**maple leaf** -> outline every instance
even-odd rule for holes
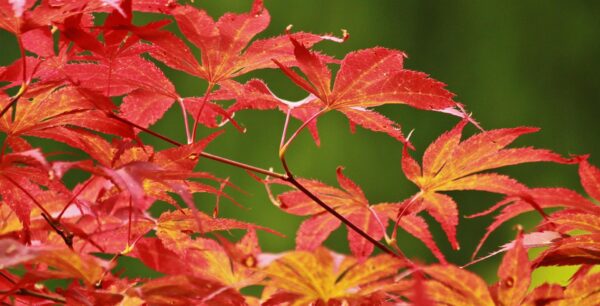
[[[360,125],[367,129],[386,133],[403,142],[407,142],[400,130],[399,125],[380,114],[366,108],[387,104],[405,104],[419,109],[441,111],[465,117],[458,109],[462,109],[461,105],[452,100],[453,94],[445,89],[445,84],[431,79],[424,73],[403,69],[403,63],[405,56],[404,52],[379,47],[357,51],[349,54],[343,59],[332,90],[332,79],[331,72],[319,54],[309,50],[300,42],[290,36],[290,39],[294,46],[294,53],[300,69],[306,76],[306,80],[276,58],[273,59],[285,74],[299,86],[316,97],[315,102],[319,104],[323,112],[331,110],[338,110],[348,117],[352,125]]]
[[[426,282],[426,291],[430,299],[435,302],[444,303],[447,305],[495,305],[490,293],[485,282],[475,274],[452,265],[441,265],[436,264],[423,268],[424,272],[432,278]]]
[[[494,221],[487,228],[486,232],[480,241],[473,255],[475,256],[491,233],[507,221],[521,214],[536,210],[531,204],[532,202],[541,208],[566,207],[568,208],[579,209],[592,214],[598,214],[598,208],[590,201],[584,197],[573,191],[565,188],[536,188],[528,190],[529,199],[526,200],[522,198],[509,196],[490,208],[480,213],[468,216],[468,218],[483,216],[491,213],[498,209],[502,208],[499,214],[494,217]],[[551,241],[547,241],[544,245],[551,243]]]
[[[423,156],[422,168],[409,154],[407,148],[404,148],[402,158],[402,168],[406,177],[419,187],[420,191],[404,203],[402,210],[408,210],[414,213],[424,210],[434,217],[441,225],[454,249],[460,248],[456,239],[456,229],[458,222],[458,214],[457,205],[452,198],[439,192],[458,190],[477,190],[524,197],[529,193],[527,187],[507,176],[495,173],[479,173],[486,170],[523,163],[545,161],[564,163],[572,162],[548,150],[529,148],[504,148],[520,136],[537,131],[537,129],[524,127],[494,130],[483,132],[461,141],[461,133],[468,120],[464,119],[451,130],[443,134],[428,147]]]
[[[523,235],[520,231],[513,247],[508,251],[504,257],[501,264],[498,269],[498,274],[499,280],[497,284],[491,288],[494,299],[501,305],[520,305],[527,293],[531,280],[531,268],[527,253],[523,243]]]
[[[42,188],[51,188],[57,191],[66,191],[67,189],[59,182],[53,180],[51,171],[48,163],[41,152],[38,150],[31,150],[16,153],[4,154],[0,163],[0,194],[2,197],[2,203],[9,206],[21,223],[24,230],[25,240],[29,240],[29,228],[31,221],[32,206],[38,207],[36,211],[49,217],[50,213],[41,202],[36,199],[44,192]]]
[[[199,213],[201,221],[198,225],[187,209],[182,212],[163,213],[159,219],[156,231],[157,236],[160,240],[160,247],[168,252],[159,255],[164,257],[175,256],[184,260],[178,265],[185,268],[184,274],[193,275],[218,281],[231,287],[238,289],[259,283],[264,278],[264,274],[256,268],[257,260],[260,249],[254,229],[261,229],[278,234],[266,228],[242,222],[236,220],[211,218],[202,213]],[[249,231],[244,238],[234,245],[221,237],[221,245],[214,240],[203,238],[191,239],[187,233],[205,233],[215,231],[229,230],[231,229],[245,229]],[[173,272],[173,266],[166,267],[158,261],[152,259],[157,257],[147,253],[157,251],[142,248],[136,251],[144,256],[139,257],[152,268],[164,273]]]
[[[528,191],[529,198],[525,200],[520,198],[509,197],[483,212],[470,216],[474,217],[486,215],[502,207],[501,212],[494,217],[494,222],[488,226],[486,233],[480,242],[474,254],[474,256],[492,232],[505,222],[521,214],[534,210],[531,201],[541,208],[549,208],[558,207],[563,209],[548,216],[547,220],[538,227],[538,231],[548,231],[556,233],[557,238],[546,242],[542,245],[551,247],[540,255],[534,265],[567,265],[585,263],[597,263],[600,257],[597,251],[600,239],[600,225],[597,220],[600,213],[600,208],[588,199],[571,190],[564,188],[535,188]],[[588,162],[586,156],[580,157],[579,172],[582,185],[591,196],[597,193],[593,182],[598,181],[600,177],[600,170]],[[569,232],[575,229],[586,231],[587,234],[571,236]]]
[[[32,148],[20,137],[44,135],[45,130],[57,127],[72,126],[77,126],[101,132],[128,137],[132,137],[132,131],[130,127],[107,116],[96,107],[95,103],[75,88],[71,87],[64,87],[56,90],[52,88],[36,93],[34,98],[29,101],[21,101],[13,121],[7,116],[0,117],[0,130],[7,134],[7,143],[17,151],[26,150]]]
[[[264,305],[278,305],[284,303],[288,305],[304,305],[316,303],[323,303],[328,305],[348,303],[352,305],[365,303],[379,304],[388,298],[377,294],[388,291],[392,286],[402,286],[398,283],[394,284],[393,277],[399,269],[405,267],[405,263],[386,254],[373,257],[361,262],[356,258],[340,255],[323,248],[317,248],[314,252],[298,251],[286,253],[276,260],[266,266],[265,271],[268,276],[265,286],[265,292],[270,292],[270,296],[263,295],[263,299],[268,298]]]
[[[581,161],[579,165],[579,174],[581,183],[588,195],[600,203],[600,169],[590,164],[585,155]]]
[[[548,305],[552,302],[562,299],[564,295],[563,292],[564,290],[562,286],[555,284],[550,284],[546,283],[534,289],[526,298],[523,302],[523,305],[531,306],[544,305]]]
[[[222,192],[210,186],[197,182],[186,182],[190,178],[197,178],[218,179],[210,174],[199,172],[193,172],[193,168],[197,164],[199,153],[220,133],[216,133],[206,138],[192,144],[155,153],[146,147],[129,147],[113,148],[102,139],[98,137],[83,134],[68,143],[82,149],[89,148],[95,148],[93,156],[98,158],[101,163],[100,169],[87,167],[86,170],[111,180],[112,184],[105,185],[104,188],[118,187],[122,191],[126,191],[137,208],[143,211],[157,198],[178,206],[177,202],[168,195],[169,192],[178,194],[190,208],[195,209],[191,193],[200,192],[214,192],[220,195]]]
[[[588,269],[565,287],[552,284],[544,284],[527,293],[531,280],[531,273],[534,268],[535,262],[529,262],[527,254],[525,240],[529,238],[520,232],[514,242],[505,247],[507,251],[498,270],[499,282],[487,288],[484,281],[475,274],[451,265],[434,265],[423,267],[423,271],[432,278],[426,282],[426,294],[434,301],[448,305],[595,305],[600,297],[597,284],[600,280],[600,273],[590,274]]]
[[[278,109],[284,113],[290,113],[291,116],[303,122],[305,122],[320,111],[320,106],[315,103],[309,103],[313,96],[311,95],[302,101],[296,102],[287,101],[274,95],[265,83],[258,79],[251,79],[243,85],[232,80],[227,80],[220,83],[220,88],[210,98],[214,100],[235,100],[235,103],[228,108],[227,112],[233,114],[239,111],[251,109],[260,110]],[[316,143],[320,144],[316,121],[308,122],[308,128]]]
[[[57,270],[41,269],[42,270],[28,269],[26,274],[23,279],[34,279],[34,282],[40,280],[56,278],[73,278],[81,280],[88,286],[92,286],[99,281],[104,270],[104,265],[101,260],[87,255],[77,253],[68,249],[49,246],[25,246],[11,239],[1,239],[0,244],[1,253],[0,264],[4,267],[11,267],[19,264],[26,263],[35,264],[40,263],[52,267]]]
[[[250,11],[242,14],[227,13],[219,18],[216,22],[204,11],[188,5],[178,6],[170,11],[185,37],[200,50],[202,61],[198,62],[187,45],[171,34],[166,32],[154,35],[141,36],[162,49],[151,51],[152,56],[173,68],[207,80],[210,84],[216,84],[228,79],[259,69],[277,67],[271,62],[271,58],[278,58],[283,62],[290,65],[295,63],[292,46],[290,46],[286,36],[282,36],[258,40],[250,44],[254,36],[266,29],[270,20],[270,16],[263,4],[263,0],[255,0]],[[311,45],[324,39],[333,39],[328,37],[305,33],[299,33],[294,36],[305,44]]]
[[[600,291],[597,289],[600,288],[600,273],[595,273],[593,274],[589,274],[583,277],[576,279],[565,288],[563,298],[553,302],[548,305],[557,306],[582,305],[597,305],[600,300]]]
[[[562,233],[561,237],[552,241],[549,245],[550,247],[542,252],[538,257],[534,263],[535,266],[562,265],[587,264],[596,264],[600,263],[600,222],[598,213],[593,214],[588,212],[568,210],[564,210],[550,215],[549,219],[546,223],[541,225],[542,228],[546,226],[552,226],[556,232]],[[584,234],[575,235],[571,235],[573,230],[585,232]]]
[[[0,28],[16,34],[20,33],[22,25],[24,13],[33,5],[34,5],[35,1],[28,1],[22,0],[12,1],[4,0],[0,2]]]
[[[176,275],[150,280],[135,290],[130,290],[127,294],[131,297],[139,297],[142,301],[152,305],[212,305],[216,306],[223,305],[229,305],[233,306],[242,305],[246,305],[244,297],[235,290],[217,282],[201,278],[183,275]]]
[[[433,301],[447,305],[521,305],[525,299],[535,299],[526,295],[531,281],[531,269],[526,250],[523,244],[523,236],[520,231],[513,246],[506,253],[498,270],[499,282],[489,287],[481,278],[469,271],[450,265],[434,265],[423,267],[423,271],[432,278],[426,282],[426,292]]]
[[[247,230],[258,229],[264,230],[275,234],[282,235],[274,231],[265,227],[231,219],[217,218],[213,218],[201,212],[197,212],[201,222],[197,223],[195,217],[188,208],[176,211],[163,213],[159,218],[157,222],[156,234],[165,246],[172,250],[184,250],[185,246],[179,243],[183,242],[189,233],[205,233],[214,231],[218,231],[234,229],[243,229]]]
[[[389,205],[370,205],[362,190],[353,182],[342,173],[342,167],[337,168],[337,180],[342,189],[334,188],[314,180],[298,179],[300,183],[342,215],[377,241],[384,237],[388,218]],[[341,223],[341,221],[321,207],[315,204],[313,200],[301,191],[289,191],[278,195],[276,204],[282,209],[288,213],[301,216],[310,215],[311,217],[303,222],[298,230],[296,237],[296,249],[301,250],[307,250],[311,251],[317,249]],[[361,236],[352,229],[348,228],[348,238],[350,249],[355,256],[363,260],[371,254],[374,248],[373,244]]]

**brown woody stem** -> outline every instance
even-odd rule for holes
[[[287,179],[286,181],[290,183],[316,203],[351,229],[367,240],[380,250],[384,252],[397,258],[408,260],[407,258],[394,252],[387,247],[379,241],[375,239],[338,212],[310,191],[304,186],[294,178],[285,160],[285,156],[283,154],[281,157],[281,161],[286,171],[287,175]]]
[[[36,297],[40,298],[45,299],[59,303],[65,303],[67,302],[63,299],[58,297],[51,296],[41,293],[24,289],[19,289],[15,291],[0,291],[0,295],[10,294],[23,295]],[[16,284],[16,281],[2,272],[0,272],[0,276],[5,279],[10,283],[12,284]]]
[[[257,167],[236,161],[223,157],[212,154],[205,152],[201,152],[199,155],[205,158],[213,160],[222,163],[247,170],[257,173],[266,175],[284,180],[286,180],[287,176],[283,174],[278,173],[265,169]],[[184,144],[148,129],[138,125],[134,123],[115,114],[108,114],[113,118],[134,127],[143,131],[153,136],[176,146],[183,146]]]
[[[12,294],[16,295],[29,296],[43,299],[62,304],[66,303],[66,300],[63,298],[49,295],[25,289],[19,289],[15,291],[0,291],[0,294]]]
[[[2,174],[2,177],[8,181],[24,193],[42,212],[42,216],[46,221],[53,229],[64,241],[67,246],[71,249],[73,248],[73,236],[71,233],[67,233],[62,229],[62,225],[60,223],[53,219],[51,215],[43,206],[29,191],[24,188],[18,183],[8,176]]]
[[[335,210],[295,179],[289,167],[285,158],[285,154],[290,144],[294,141],[301,131],[307,127],[311,122],[328,110],[326,107],[312,116],[301,125],[284,144],[283,136],[285,137],[285,131],[287,128],[288,118],[286,118],[286,125],[284,128],[284,135],[282,136],[282,140],[279,151],[279,156],[283,167],[287,175],[286,181],[290,183],[316,203],[351,229],[357,233],[382,251],[397,258],[403,259],[409,263],[412,262],[402,253],[396,253],[382,243],[371,236]]]
[[[307,126],[310,121],[314,120],[320,112],[306,121],[291,137],[280,150],[280,159],[286,172],[285,175],[232,160],[205,152],[201,152],[200,156],[233,166],[280,179],[289,182],[310,198],[324,209],[349,227],[382,251],[395,257],[407,260],[406,256],[399,255],[388,248],[379,241],[372,237],[324,202],[314,194],[307,189],[293,177],[293,175],[289,168],[285,159],[285,151],[291,142],[299,132]],[[115,114],[108,114],[112,117],[122,122],[139,129],[162,140],[177,146],[182,146],[183,144],[160,134],[138,125],[126,119],[122,118]]]

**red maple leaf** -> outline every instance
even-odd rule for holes
[[[456,227],[458,223],[458,212],[457,205],[452,198],[439,192],[458,190],[477,190],[510,195],[527,199],[528,190],[524,185],[507,176],[495,173],[479,173],[486,170],[523,163],[545,161],[564,163],[568,163],[573,161],[561,157],[557,154],[545,149],[523,148],[504,148],[522,134],[534,132],[538,129],[524,127],[508,129],[500,129],[483,132],[461,141],[462,131],[467,122],[465,118],[451,130],[442,135],[428,147],[423,156],[422,167],[410,156],[407,149],[403,150],[402,168],[406,177],[419,187],[420,191],[415,195],[404,202],[398,214],[401,223],[402,215],[408,212],[414,213],[425,210],[435,218],[442,226],[453,248],[458,250],[459,246],[456,237]]]
[[[289,78],[306,91],[314,96],[311,102],[319,106],[320,110],[314,117],[331,110],[337,110],[346,115],[352,124],[360,125],[367,129],[386,133],[403,142],[407,142],[400,130],[397,123],[368,108],[386,104],[405,104],[420,109],[445,112],[461,116],[465,116],[461,110],[462,106],[452,100],[454,95],[445,89],[445,84],[431,79],[425,73],[404,69],[403,64],[405,53],[380,47],[362,50],[350,53],[341,62],[340,69],[335,78],[335,83],[332,88],[332,75],[321,54],[308,50],[303,43],[290,36],[298,66],[305,75],[306,79],[300,76],[277,58],[272,59]]]
[[[325,202],[330,204],[336,211],[376,240],[382,239],[385,235],[385,230],[388,223],[388,212],[392,210],[393,204],[370,205],[362,190],[353,182],[342,173],[342,168],[338,166],[337,173],[338,182],[342,189],[335,188],[314,180],[298,179],[300,183]],[[341,221],[321,207],[316,205],[307,195],[300,191],[288,191],[277,196],[276,204],[285,211],[292,214],[311,217],[302,223],[296,235],[296,248],[300,250],[316,250],[341,223]],[[348,228],[348,239],[352,253],[362,261],[371,254],[374,248],[373,244],[352,230]]]

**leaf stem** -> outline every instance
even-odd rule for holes
[[[286,150],[289,146],[304,128],[306,128],[311,122],[324,113],[328,111],[328,108],[324,108],[314,114],[301,125],[290,137],[284,144],[280,146],[279,153],[280,158],[285,155]]]
[[[199,109],[195,117],[194,121],[194,125],[191,137],[191,142],[194,142],[195,140],[197,129],[200,117],[202,112],[205,107],[209,95],[215,85],[215,83],[211,82],[209,82],[202,101]]]
[[[287,112],[281,137],[281,138],[279,147],[280,151],[283,146],[284,145],[287,134],[287,130],[289,123],[292,109],[290,107]]]
[[[178,103],[179,104],[182,111],[182,114],[185,128],[186,138],[188,144],[192,143],[194,139],[192,138],[190,134],[189,125],[186,107],[185,106],[184,101],[182,98],[178,97],[177,99]]]

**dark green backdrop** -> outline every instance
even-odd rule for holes
[[[591,153],[591,161],[600,166],[599,83],[600,51],[600,1],[444,1],[286,0],[267,0],[266,5],[272,16],[271,26],[261,37],[281,34],[288,24],[294,24],[294,30],[339,34],[341,28],[347,29],[352,37],[342,45],[326,42],[315,47],[340,58],[349,51],[377,46],[401,49],[409,55],[406,66],[411,69],[423,71],[446,83],[485,129],[525,125],[542,127],[542,132],[522,137],[516,144],[548,148],[565,155]],[[345,166],[347,175],[361,185],[372,203],[399,201],[417,191],[403,176],[399,165],[401,145],[390,137],[361,130],[354,134],[349,133],[346,120],[338,114],[326,114],[319,122],[323,146],[317,148],[306,133],[289,150],[289,165],[299,176],[318,179],[335,185],[335,168],[339,165]],[[275,252],[293,248],[294,233],[302,219],[282,213],[269,202],[262,186],[239,170],[202,159],[201,168],[228,178],[250,194],[248,196],[231,189],[229,193],[248,209],[242,210],[227,202],[222,204],[222,215],[237,217],[271,227],[288,235],[286,239],[260,233],[263,250]],[[280,171],[277,155],[277,148],[284,117],[282,113],[250,111],[236,115],[236,119],[249,130],[243,135],[230,128],[208,148],[210,152],[263,167],[272,167]],[[415,130],[411,139],[417,148],[415,155],[420,156],[429,143],[456,123],[458,119],[442,114],[415,111],[403,106],[387,106],[379,108],[386,115],[402,124],[405,131]],[[512,175],[530,186],[565,186],[581,191],[575,166],[533,164],[503,169],[499,172]],[[432,225],[438,242],[451,262],[465,264],[492,218],[460,219],[458,232],[462,247],[461,251],[452,251],[437,224]],[[459,204],[461,216],[485,209],[499,200],[499,196],[476,192],[452,193]],[[304,95],[277,70],[251,74],[266,80],[277,94],[288,99],[300,99]],[[494,234],[484,248],[482,255],[515,237],[514,224],[520,223],[529,228],[538,220],[537,216],[529,215],[510,223]],[[217,16],[228,10],[240,12],[249,10],[250,0],[206,0],[195,3]],[[200,80],[169,70],[168,74],[182,95],[202,95],[205,85]],[[183,141],[179,109],[173,109],[164,120],[152,128]],[[405,234],[401,234],[400,246],[408,255],[434,261],[429,252],[420,242]],[[0,35],[0,64],[4,65],[18,57],[15,41],[3,31]],[[491,281],[501,257],[496,257],[471,267]],[[339,251],[347,251],[344,229],[336,232],[327,242],[327,246]],[[536,283],[549,279],[564,281],[568,273],[544,269],[536,273]],[[210,211],[214,204],[214,198],[199,197],[200,205]],[[149,137],[143,138],[161,148],[169,147]],[[136,21],[143,23],[146,18],[138,16]],[[471,126],[466,132],[476,132]]]

